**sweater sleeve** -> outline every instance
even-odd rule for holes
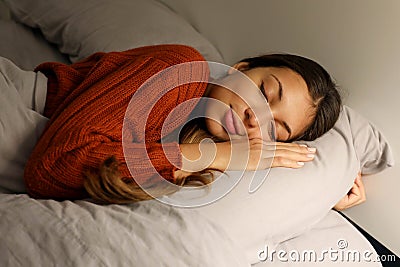
[[[122,53],[110,52],[91,68],[86,68],[86,75],[76,88],[70,89],[69,94],[53,114],[47,127],[26,164],[24,178],[28,193],[33,197],[63,199],[81,199],[89,196],[82,185],[86,172],[94,170],[96,172],[103,161],[113,155],[122,163],[120,170],[124,176],[143,182],[149,181],[159,175],[174,184],[174,171],[181,167],[181,155],[178,143],[159,144],[160,135],[166,116],[177,106],[186,100],[202,96],[206,87],[206,82],[182,84],[165,94],[152,106],[160,93],[149,88],[138,98],[136,104],[129,105],[132,97],[140,86],[156,73],[176,64],[187,62],[204,60],[200,54],[192,48],[172,45],[165,45],[131,50]],[[165,82],[188,79],[198,76],[198,81],[208,79],[208,71],[204,65],[192,70],[174,72],[160,82]],[[133,116],[128,118],[131,122],[129,143],[122,144],[123,123],[128,109]],[[167,127],[168,132],[173,131],[179,124],[185,121],[185,113],[178,113]],[[143,115],[144,110],[151,110],[147,120]]]
[[[83,186],[84,175],[88,172],[97,172],[100,164],[109,156],[114,155],[120,163],[119,170],[123,176],[131,180],[133,176],[137,184],[144,184],[149,181],[156,181],[161,178],[165,179],[174,184],[174,171],[178,169],[181,165],[181,156],[178,143],[169,143],[165,144],[155,143],[144,144],[132,143],[122,146],[121,142],[111,142],[108,137],[100,135],[94,132],[88,132],[85,130],[73,131],[63,137],[56,137],[57,141],[63,142],[68,140],[69,145],[61,147],[53,146],[45,150],[43,154],[32,159],[26,167],[25,178],[26,187],[29,195],[38,198],[67,199],[80,199],[89,197]],[[85,143],[80,142],[79,139],[86,139]]]
[[[35,72],[40,71],[48,78],[47,85],[47,90],[45,110],[43,115],[50,118],[72,92],[85,78],[90,71],[103,57],[107,53],[99,52],[71,65],[55,62],[46,62],[39,65],[35,68]]]

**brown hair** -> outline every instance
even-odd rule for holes
[[[148,194],[131,178],[122,176],[118,169],[120,164],[114,156],[109,156],[100,166],[98,172],[87,172],[84,181],[84,186],[86,190],[93,199],[100,203],[106,203],[125,204],[152,199],[158,197],[175,193],[177,190],[177,186],[172,186],[162,187],[158,184],[145,184],[146,188],[151,187],[151,191],[152,197]],[[207,132],[204,123],[204,119],[198,118],[187,123],[180,132],[179,143],[199,143],[206,138],[210,138],[216,142],[221,141]],[[195,172],[184,178],[177,178],[176,185],[183,186],[201,186],[210,184],[214,179],[214,173],[211,171],[220,171],[212,169],[206,169],[200,172]]]
[[[311,141],[321,136],[334,126],[339,116],[342,105],[341,97],[335,83],[327,71],[320,65],[316,62],[310,59],[301,56],[289,54],[269,54],[256,57],[242,59],[241,62],[247,62],[249,69],[261,67],[270,67],[287,68],[299,74],[304,79],[306,83],[315,108],[315,116],[313,121],[308,127],[302,135],[287,141],[290,142],[298,140]]]

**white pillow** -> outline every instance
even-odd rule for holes
[[[0,55],[9,59],[22,69],[28,70],[32,70],[41,63],[48,61],[53,61],[65,63],[69,63],[68,58],[60,53],[56,46],[49,44],[38,30],[34,31],[30,28],[22,24],[9,20],[0,20]]]
[[[69,55],[72,62],[77,61],[99,51],[121,51],[141,46],[172,43],[189,45],[195,48],[208,60],[222,62],[222,58],[216,49],[187,22],[158,1],[150,0],[61,0],[57,1],[45,0],[5,0],[11,11],[12,16],[19,21],[31,27],[40,28],[47,40],[58,45],[61,52]]]
[[[388,144],[383,135],[370,123],[364,118],[348,107],[344,106],[339,118],[333,129],[314,141],[308,142],[300,142],[317,148],[316,158],[300,169],[272,168],[268,175],[268,171],[247,172],[234,189],[224,197],[214,203],[198,208],[199,212],[222,225],[231,236],[244,247],[251,263],[258,263],[257,252],[267,244],[272,249],[279,243],[299,235],[325,217],[329,211],[350,189],[359,170],[370,175],[394,164],[393,157]],[[267,174],[267,178],[258,190],[250,194],[248,190],[252,173],[261,180]],[[240,172],[228,172],[230,179],[236,180]]]

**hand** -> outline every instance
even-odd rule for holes
[[[335,210],[341,211],[362,203],[366,201],[366,196],[365,189],[363,183],[361,179],[361,173],[359,172],[356,178],[352,188],[350,190],[334,207]]]
[[[211,167],[223,170],[255,170],[266,169],[271,167],[301,168],[304,164],[306,162],[313,160],[315,155],[316,149],[294,143],[268,142],[264,141],[261,139],[252,139],[250,140],[235,140],[228,142],[216,143],[217,150],[215,159]]]

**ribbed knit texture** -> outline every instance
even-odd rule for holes
[[[121,163],[120,171],[124,176],[132,178],[127,165],[127,161],[136,180],[141,181],[149,181],[154,173],[152,165],[145,161],[143,153],[147,150],[147,154],[156,170],[167,180],[174,182],[174,171],[182,165],[178,143],[174,142],[162,145],[159,142],[162,125],[167,115],[178,105],[186,100],[203,96],[207,82],[185,84],[175,88],[163,96],[152,109],[147,123],[142,114],[144,110],[149,109],[148,103],[153,103],[157,96],[157,92],[149,92],[135,97],[135,105],[129,105],[128,130],[131,134],[131,143],[125,144],[126,159],[124,156],[122,144],[122,129],[125,113],[132,96],[143,83],[156,73],[176,64],[194,61],[204,61],[203,57],[193,48],[180,45],[160,45],[139,48],[121,52],[97,53],[79,62],[69,65],[58,63],[43,63],[34,70],[42,72],[48,77],[48,91],[44,115],[50,118],[45,130],[37,144],[26,165],[24,178],[28,194],[35,198],[80,199],[89,197],[83,186],[84,172],[97,170],[100,165],[107,157],[114,155]],[[160,87],[176,83],[176,79],[204,81],[208,79],[208,71],[204,63],[202,68],[187,68],[183,71],[175,72],[157,81]],[[193,107],[182,112],[174,112],[174,119],[167,127],[167,134],[185,121]],[[141,130],[134,128],[146,122],[146,133],[144,137]],[[140,143],[145,140],[146,149]],[[169,160],[165,157],[164,150]]]

